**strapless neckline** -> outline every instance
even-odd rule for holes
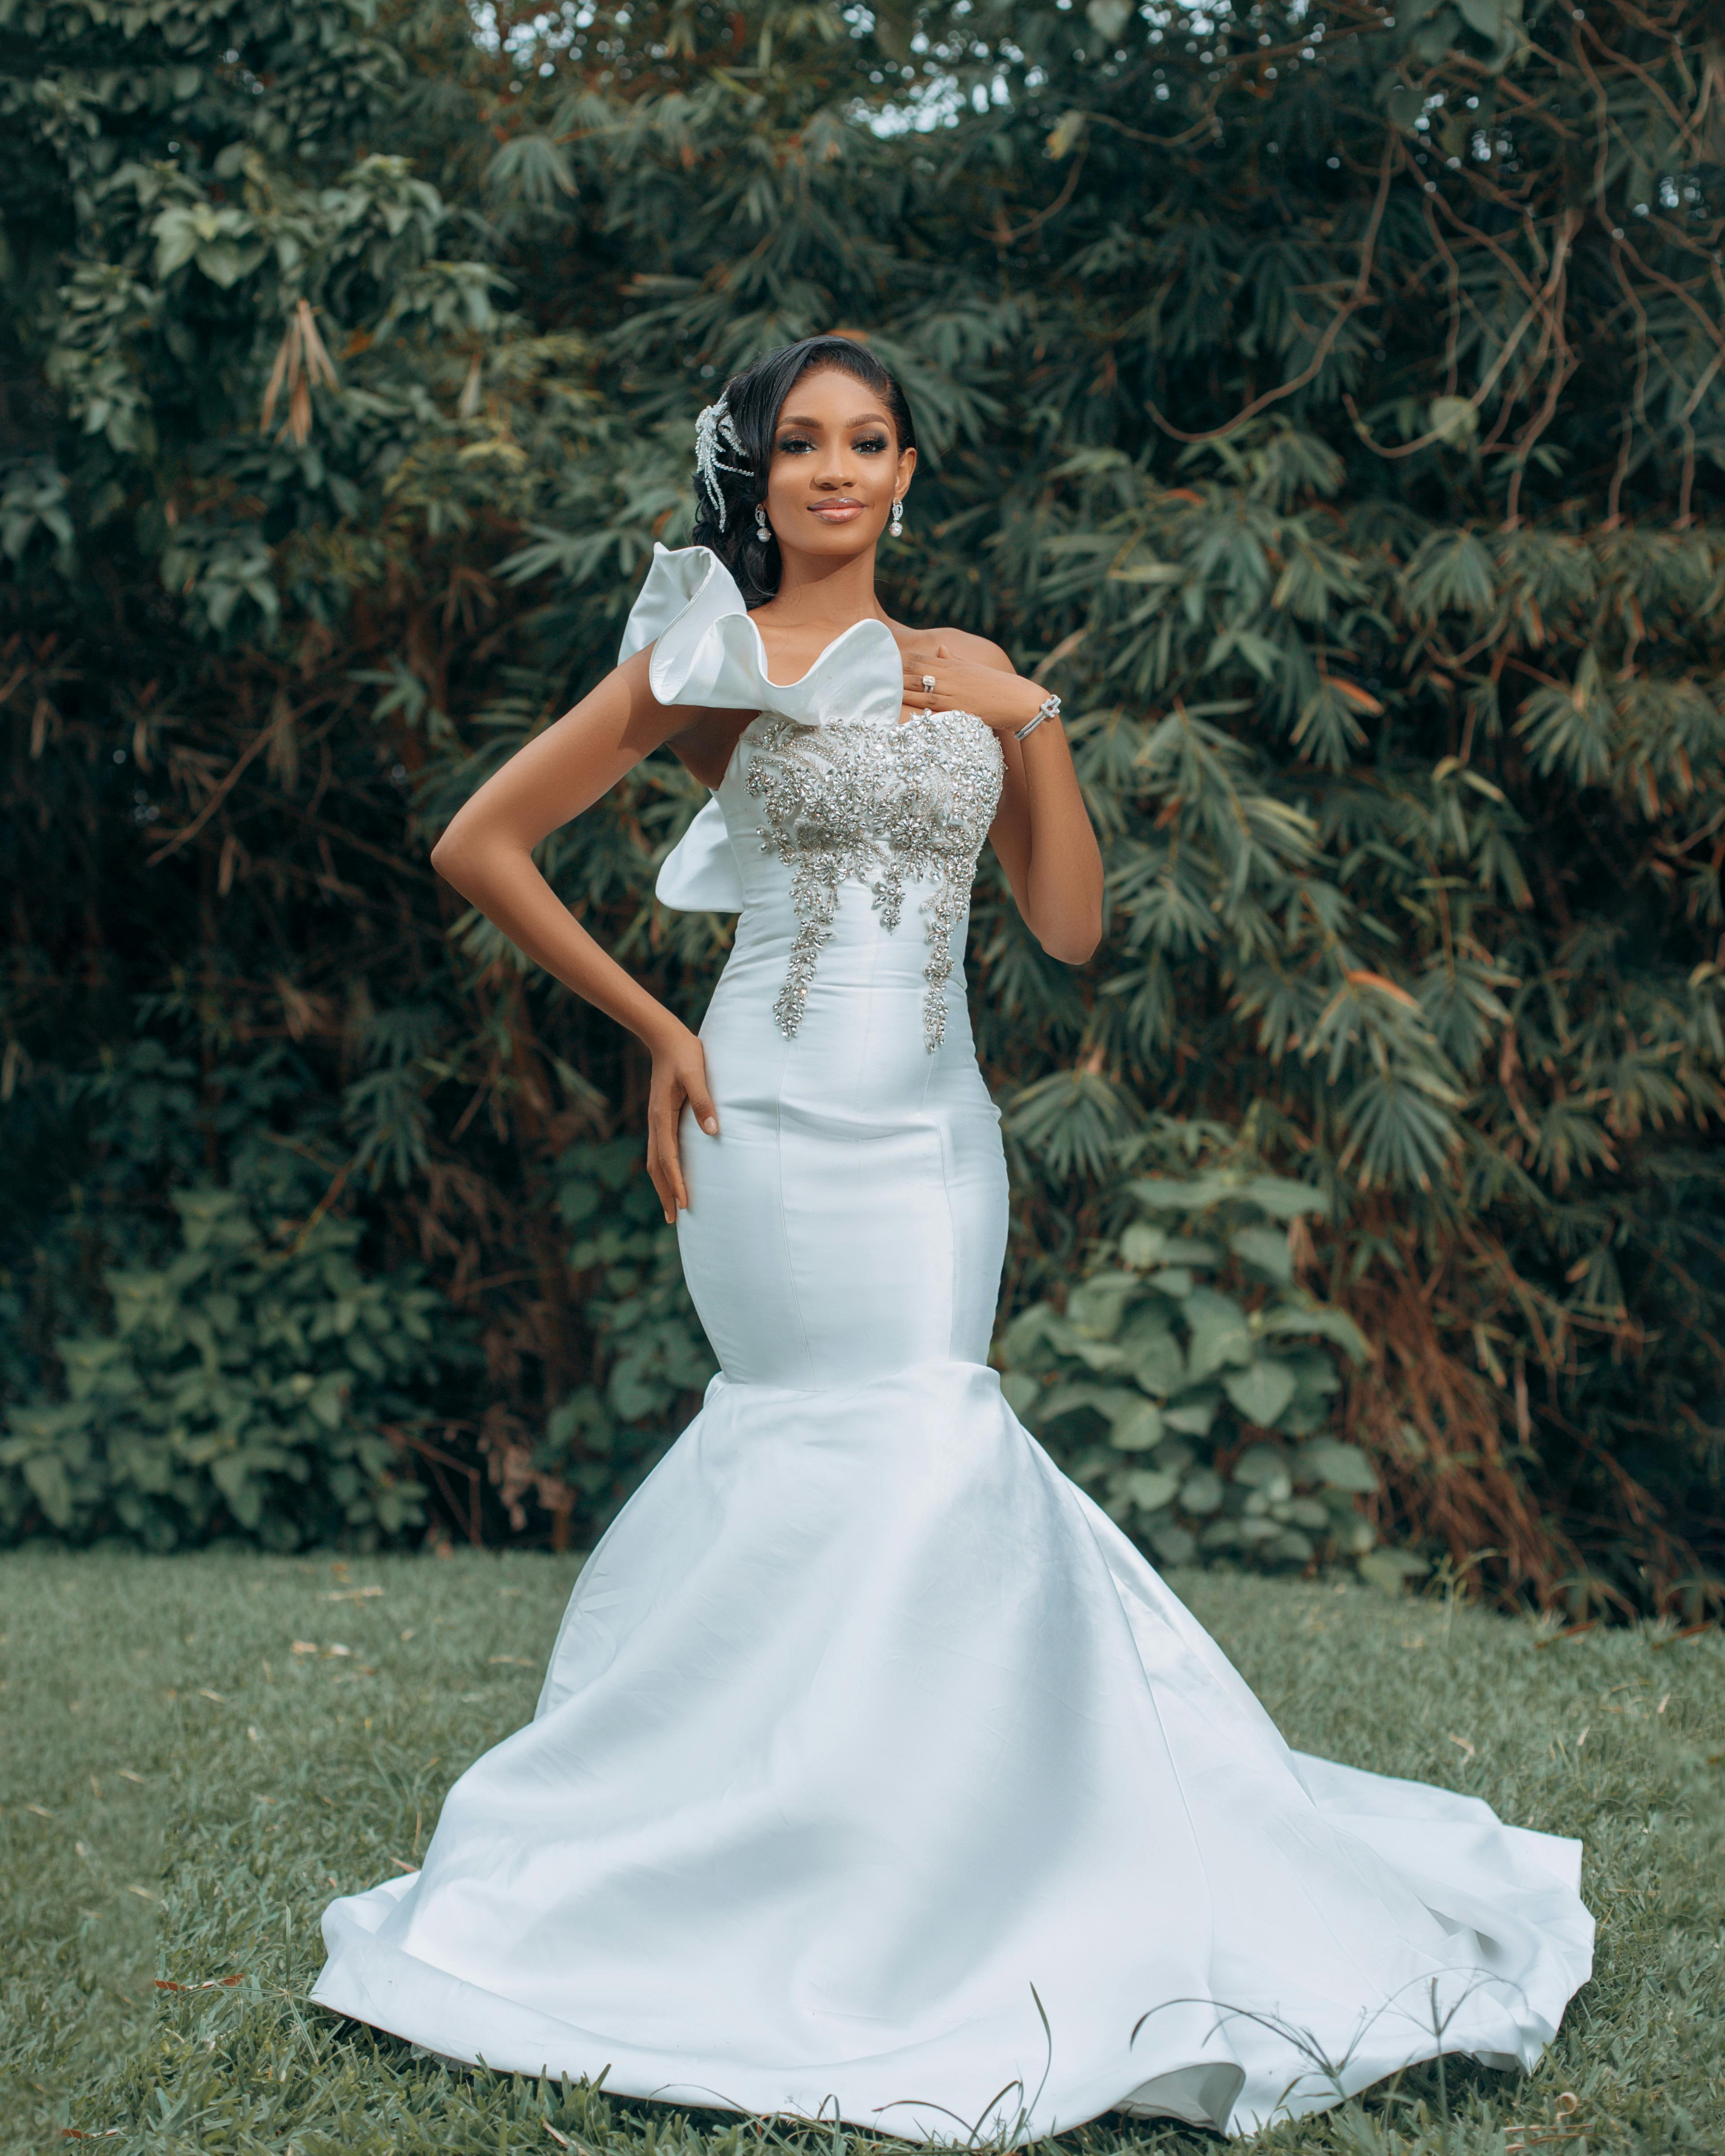
[[[626,624],[619,652],[619,664],[650,645],[649,681],[655,696],[663,704],[768,712],[803,726],[844,722],[896,721],[902,703],[902,665],[899,643],[886,622],[872,616],[854,623],[830,639],[804,673],[792,682],[776,682],[770,676],[766,643],[730,570],[705,546],[672,550],[655,542],[653,561]]]
[[[765,639],[752,613],[746,611],[745,617],[754,634],[760,656],[761,678],[768,688],[782,690],[795,690],[803,687],[824,663],[835,649],[860,629],[871,627],[884,629],[892,643],[895,659],[901,660],[901,649],[889,624],[877,617],[862,617],[840,631],[829,641],[803,675],[790,683],[774,682],[770,675],[770,657]]]

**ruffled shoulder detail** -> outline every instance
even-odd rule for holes
[[[655,543],[653,562],[625,626],[619,663],[651,645],[649,674],[653,693],[661,703],[769,713],[808,728],[856,721],[897,721],[904,675],[898,644],[885,623],[871,619],[854,624],[829,643],[798,682],[778,685],[768,679],[766,649],[733,577],[718,557],[705,546],[672,550]],[[715,794],[660,865],[655,889],[660,903],[673,910],[737,911],[744,903],[742,875],[721,799]]]
[[[853,720],[896,719],[901,702],[902,667],[897,643],[885,623],[870,619],[853,624],[829,644],[804,675],[791,685],[769,680],[766,650],[734,578],[718,557],[704,546],[671,550],[656,542],[651,566],[627,622],[619,652],[619,664],[650,644],[649,683],[660,702],[768,712],[809,726]]]
[[[706,704],[726,708],[726,699],[714,691],[745,685],[750,644],[760,642],[734,579],[720,559],[704,546],[673,550],[655,542],[652,563],[626,624],[619,655],[619,665],[650,644],[649,680],[655,695],[663,703]]]

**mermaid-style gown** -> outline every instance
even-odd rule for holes
[[[1247,2133],[1271,2118],[1319,2108],[1440,2049],[1529,2068],[1590,1970],[1594,1922],[1579,1897],[1579,1843],[1503,1825],[1483,1802],[1293,1753],[1222,1653],[1125,1537],[1015,1420],[986,1361],[1006,1231],[1008,1191],[997,1117],[973,1057],[961,969],[971,880],[1001,779],[999,743],[978,719],[948,713],[898,723],[901,660],[883,624],[856,624],[794,685],[776,685],[735,583],[706,549],[657,550],[624,651],[655,642],[650,678],[663,701],[756,710],[721,785],[660,873],[667,904],[740,910],[736,942],[701,1029],[721,1132],[681,1129],[691,1204],[678,1225],[690,1289],[721,1366],[696,1417],[613,1522],[578,1577],[531,1723],[477,1761],[452,1787],[421,1871],[331,1903],[318,2002],[456,2059],[521,2072],[599,2076],[612,2092],[753,2112],[821,2113],[916,2141],[962,2140],[973,2126],[1014,2147],[1116,2108]]]

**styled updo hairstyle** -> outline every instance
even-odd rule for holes
[[[842,370],[880,398],[895,428],[900,450],[915,446],[915,430],[908,403],[896,379],[865,345],[845,336],[826,335],[800,341],[768,353],[726,382],[721,397],[701,423],[708,453],[698,464],[696,481],[696,516],[692,542],[709,548],[726,564],[751,609],[777,594],[783,567],[777,536],[758,537],[754,510],[764,499],[779,414],[795,382],[806,373],[820,369]],[[709,416],[723,408],[716,423]]]

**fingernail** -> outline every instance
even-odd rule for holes
[[[709,1135],[716,1135],[718,1127],[716,1118],[709,1117],[702,1120],[702,1127]]]

